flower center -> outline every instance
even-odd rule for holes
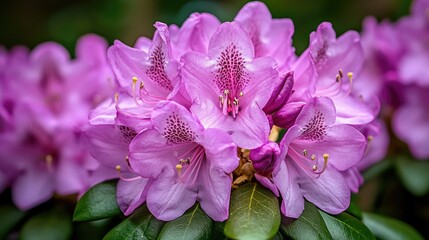
[[[296,150],[297,146],[292,146],[289,149],[288,154],[299,166],[305,170],[311,171],[313,173],[318,175],[319,176],[326,170],[328,163],[329,158],[329,154],[325,153],[322,156],[323,161],[323,165],[322,166],[321,158],[315,154],[310,155],[307,149],[303,149],[302,154],[301,154]],[[318,169],[323,168],[320,170]]]
[[[244,96],[243,90],[248,84],[250,80],[250,76],[245,70],[245,60],[237,46],[231,43],[228,47],[226,47],[217,60],[217,71],[213,75],[213,82],[218,88],[220,92],[219,98],[220,106],[224,115],[230,115],[235,118],[240,110],[240,98]]]
[[[178,177],[178,181],[183,181],[191,185],[195,183],[203,161],[205,157],[205,148],[200,145],[196,144],[191,147],[183,154],[179,158],[178,163],[175,167],[177,172]]]
[[[317,87],[315,94],[315,96],[326,96],[332,98],[340,98],[348,96],[351,93],[353,84],[353,73],[348,71],[347,76],[348,80],[346,84],[344,80],[343,81],[344,76],[343,71],[342,72],[341,68],[336,76],[335,81],[328,85],[323,87]]]

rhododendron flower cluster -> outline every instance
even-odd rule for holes
[[[378,23],[371,17],[366,18],[363,25],[362,41],[365,51],[365,62],[360,84],[355,85],[363,96],[377,95],[381,99],[382,105],[381,116],[386,119],[392,128],[394,135],[408,145],[410,151],[415,158],[423,160],[429,158],[429,150],[428,146],[429,136],[429,120],[427,94],[429,90],[429,77],[427,69],[429,65],[429,0],[417,0],[412,3],[411,15],[402,18],[396,22],[385,21]]]
[[[99,163],[90,156],[84,144],[83,131],[87,125],[87,117],[90,110],[112,93],[107,78],[113,78],[107,62],[106,54],[107,44],[105,40],[95,35],[86,35],[79,40],[76,47],[76,59],[71,59],[66,49],[57,43],[49,42],[39,45],[31,53],[25,47],[17,47],[8,52],[0,51],[0,171],[0,191],[10,185],[12,190],[12,197],[15,204],[22,210],[26,210],[36,206],[50,199],[54,194],[61,195],[80,194],[85,192],[92,185],[109,176],[97,171]]]
[[[282,199],[281,209],[284,216],[298,218],[304,209],[304,198],[326,212],[334,214],[344,211],[349,205],[351,192],[356,192],[363,180],[357,168],[372,151],[371,142],[379,137],[380,126],[376,119],[379,111],[378,97],[370,94],[364,96],[354,85],[359,82],[364,55],[358,32],[350,31],[338,37],[330,23],[322,23],[310,36],[310,46],[301,56],[296,56],[292,45],[293,23],[288,19],[273,19],[267,7],[261,2],[251,2],[243,7],[233,21],[222,23],[213,15],[205,13],[194,13],[180,27],[157,22],[153,39],[142,37],[131,47],[117,40],[108,50],[108,60],[115,76],[116,93],[90,113],[90,127],[86,133],[91,154],[107,169],[118,171],[117,200],[125,216],[131,213],[144,202],[156,218],[167,221],[177,218],[198,201],[201,207],[213,220],[222,221],[228,218],[231,189],[247,181],[258,181]],[[285,133],[281,141],[277,137],[280,131]]]

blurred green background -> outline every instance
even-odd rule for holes
[[[128,44],[133,44],[137,37],[144,35],[151,37],[153,33],[153,25],[155,21],[161,21],[170,24],[174,23],[179,25],[193,12],[210,12],[216,15],[222,21],[231,21],[240,8],[248,1],[242,0],[213,0],[209,1],[193,0],[72,0],[65,1],[51,0],[1,0],[0,5],[0,45],[4,45],[8,48],[18,44],[32,47],[44,41],[56,41],[66,46],[70,51],[74,51],[74,45],[79,36],[91,32],[102,35],[111,43],[116,39],[120,39]],[[288,0],[274,0],[265,2],[275,18],[290,18],[294,21],[295,27],[294,44],[298,53],[305,49],[308,43],[308,34],[315,29],[321,21],[331,21],[338,33],[342,33],[349,29],[359,30],[363,18],[368,15],[373,15],[379,19],[388,18],[393,20],[408,13],[410,0]]]

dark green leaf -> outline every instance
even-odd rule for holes
[[[22,229],[20,238],[23,240],[65,240],[71,238],[72,228],[72,220],[70,215],[64,210],[57,209],[52,211],[42,213],[33,217],[25,223]]]
[[[185,214],[178,218],[165,224],[158,238],[167,240],[174,239],[184,239],[188,240],[199,239],[210,239],[211,232],[212,226],[212,221],[205,213],[201,208],[198,202],[195,206],[188,210]]]
[[[305,240],[320,239],[332,239],[332,238],[318,209],[312,204],[306,201],[304,211],[298,219],[294,220],[284,217],[282,219],[282,224],[280,228],[283,234],[292,239],[301,239]]]
[[[334,240],[351,239],[357,240],[362,239],[375,239],[375,238],[369,229],[360,221],[356,218],[345,212],[334,216],[328,214],[323,212],[324,211],[319,211],[324,220],[327,227],[331,235]]]
[[[277,233],[272,240],[284,240],[285,239],[281,233],[280,231],[278,232]]]
[[[403,222],[396,219],[392,218],[371,213],[363,213],[363,221],[378,239],[387,240],[418,240],[423,238],[418,232],[409,225]]]
[[[98,220],[115,216],[120,214],[121,212],[118,205],[116,201],[116,196],[115,192],[116,188],[116,184],[111,182],[105,182],[97,185],[88,190],[82,197],[77,204],[74,212],[73,219],[75,221],[89,221]]]
[[[22,219],[25,215],[25,213],[20,211],[20,210],[13,206],[9,205],[3,205],[5,206],[0,206],[0,235],[0,239],[4,239],[6,236],[15,225],[22,220]]]
[[[412,193],[417,196],[421,196],[429,192],[429,161],[425,161],[411,160],[404,156],[401,156],[395,159],[395,163],[396,169],[405,187]]]
[[[276,196],[269,190],[256,183],[247,183],[231,193],[230,216],[226,223],[224,231],[225,235],[230,238],[239,239],[271,239],[278,231],[280,225],[281,217],[278,200]]]
[[[224,232],[225,222],[216,222],[214,221],[213,223],[211,235],[210,239],[213,240],[224,240],[228,238],[224,235]]]
[[[108,240],[137,239],[147,240],[156,239],[165,223],[165,222],[157,220],[150,212],[145,205],[140,207],[137,211],[114,228],[104,237],[104,240]]]
[[[346,211],[346,212],[359,219],[360,221],[362,218],[362,212],[360,208],[359,209],[358,205],[353,202],[351,202],[349,207]]]

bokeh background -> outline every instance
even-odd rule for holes
[[[170,24],[180,24],[193,12],[210,12],[214,14],[222,21],[231,21],[240,8],[248,1],[242,0],[103,0],[0,0],[0,44],[10,47],[19,44],[26,45],[32,47],[44,41],[56,41],[66,46],[69,50],[73,50],[76,40],[82,35],[89,32],[97,33],[103,36],[110,42],[116,39],[120,39],[127,44],[133,44],[136,38],[142,35],[152,37],[154,21],[160,21]],[[380,19],[388,18],[393,20],[407,14],[411,0],[288,0],[264,1],[275,18],[291,18],[295,24],[294,44],[298,53],[307,47],[308,41],[308,34],[315,29],[321,21],[331,21],[338,33],[342,33],[349,29],[359,30],[363,18],[368,15],[372,15]]]
[[[248,1],[242,0],[213,0],[209,1],[185,0],[72,0],[65,1],[52,0],[0,0],[0,44],[9,49],[17,45],[24,45],[32,48],[41,42],[50,41],[55,41],[65,46],[73,55],[75,43],[80,36],[86,33],[96,33],[104,37],[111,43],[117,38],[132,46],[135,40],[140,36],[152,37],[154,29],[153,24],[157,21],[180,25],[193,12],[210,12],[217,16],[221,21],[231,21],[240,8]],[[275,18],[291,18],[295,24],[294,44],[297,53],[301,53],[308,45],[309,33],[317,28],[318,24],[325,20],[331,22],[339,35],[350,29],[360,31],[362,20],[367,16],[371,15],[379,19],[389,19],[393,21],[409,13],[410,0],[273,0],[264,1]],[[377,212],[398,218],[412,225],[425,236],[429,236],[429,196],[414,196],[404,188],[393,166],[388,163],[381,165],[364,175],[368,180],[361,190],[359,195],[353,198],[361,208],[367,211]],[[9,192],[1,195],[1,202],[8,202]],[[94,234],[93,229],[89,230]]]

